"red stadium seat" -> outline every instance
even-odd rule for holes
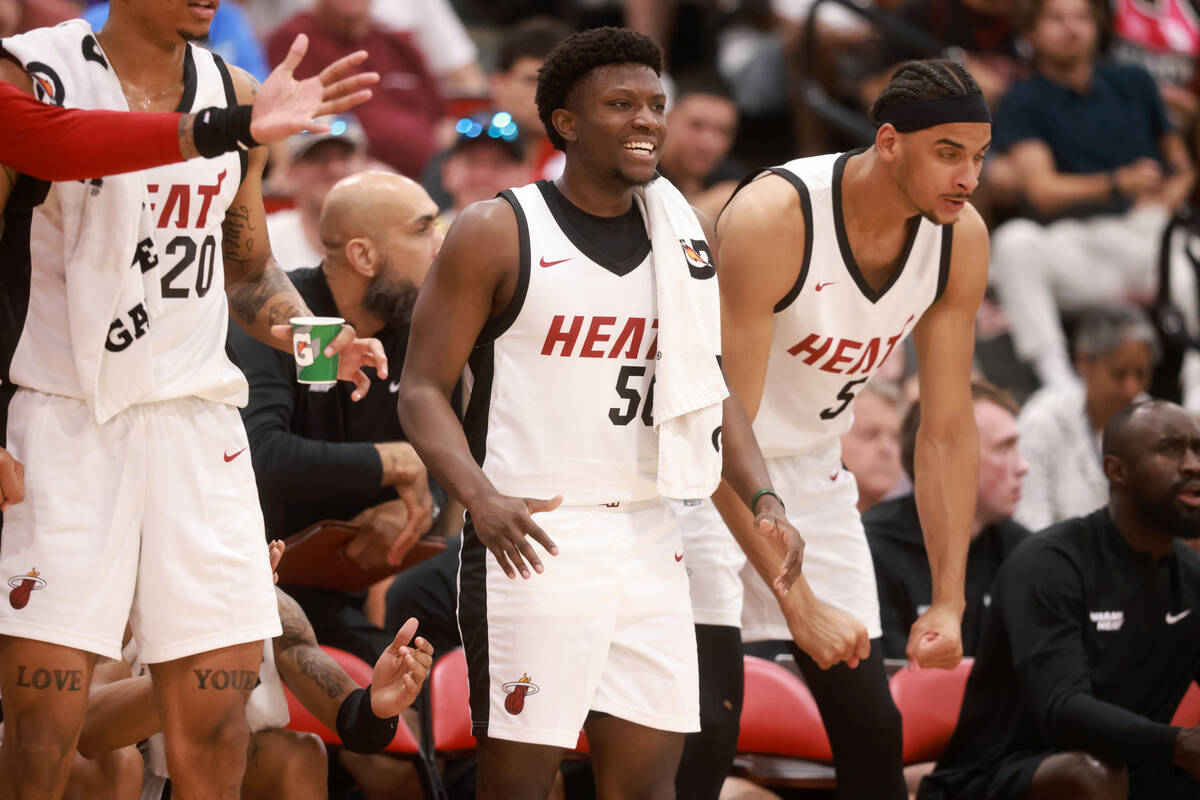
[[[1191,727],[1200,724],[1200,687],[1194,681],[1188,688],[1171,721],[1172,725],[1183,727]]]
[[[965,658],[954,670],[928,669],[909,670],[903,669],[894,674],[889,682],[893,699],[901,715],[903,727],[903,762],[907,765],[937,760],[945,748],[956,725],[973,659]]]
[[[832,788],[836,783],[831,769],[832,753],[816,703],[807,687],[800,678],[786,668],[770,661],[747,655],[744,660],[745,688],[738,743],[738,758],[735,764],[735,773],[762,785],[801,788]]]
[[[478,743],[471,732],[471,720],[469,704],[469,689],[466,659],[462,648],[458,648],[443,656],[435,662],[430,678],[434,749],[437,756],[454,758],[466,756],[476,749]],[[567,752],[566,756],[585,756],[588,752],[586,737],[581,731],[575,749]]]

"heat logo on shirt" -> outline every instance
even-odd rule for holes
[[[1123,611],[1097,611],[1089,613],[1090,619],[1097,625],[1097,631],[1118,631],[1122,628],[1124,621],[1124,616]]]
[[[899,332],[887,338],[875,337],[865,342],[840,337],[824,336],[813,332],[786,350],[792,356],[802,357],[805,364],[814,365],[819,361],[818,369],[836,374],[866,374],[882,367],[897,343],[904,338],[910,323],[916,318],[910,314]]]
[[[577,355],[581,358],[617,358],[654,360],[657,351],[657,335],[658,319],[650,320],[640,317],[629,317],[619,322],[619,318],[614,316],[603,316],[587,317],[576,315],[569,319],[564,315],[556,315],[551,319],[540,355],[549,356],[573,357],[581,333],[587,328]],[[650,334],[649,346],[642,350],[642,341]]]

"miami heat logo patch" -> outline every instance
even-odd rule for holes
[[[701,280],[712,278],[715,274],[715,268],[712,263],[711,251],[706,242],[701,239],[686,240],[680,239],[680,244],[692,277]]]
[[[26,64],[26,71],[32,79],[34,93],[38,100],[61,107],[64,101],[65,90],[61,79],[55,70],[43,62],[32,61]]]
[[[25,607],[28,603],[33,590],[39,590],[45,587],[46,581],[42,579],[35,568],[23,575],[13,576],[8,579],[8,584],[11,588],[9,599],[10,605],[15,609],[19,610]]]
[[[520,680],[506,683],[501,686],[507,694],[504,705],[507,712],[512,715],[518,715],[523,711],[526,696],[538,693],[539,689],[538,685],[533,683],[526,672]]]

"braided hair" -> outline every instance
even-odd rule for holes
[[[958,63],[947,59],[909,60],[897,68],[871,108],[869,115],[873,125],[879,126],[878,118],[882,111],[891,107],[920,101],[972,94],[982,94],[980,87],[965,67]]]
[[[625,28],[601,27],[574,34],[562,41],[550,52],[538,73],[536,100],[539,117],[553,146],[559,150],[565,150],[565,142],[554,127],[551,117],[554,110],[565,107],[571,92],[578,82],[595,68],[613,64],[634,63],[649,67],[661,77],[663,60],[661,48],[647,36]]]

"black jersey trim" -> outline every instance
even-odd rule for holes
[[[478,465],[482,468],[486,455],[486,445],[494,369],[494,343],[489,342],[478,346],[473,350],[468,358],[468,364],[473,380],[470,399],[463,418],[463,427],[471,453]]]
[[[490,666],[486,570],[488,551],[475,533],[473,522],[468,512],[463,529],[460,562],[458,619],[467,664],[469,699],[473,735],[477,738],[487,735],[490,718]]]
[[[780,313],[792,304],[801,291],[809,271],[813,249],[813,241],[815,237],[811,197],[806,184],[796,175],[790,171],[782,168],[771,168],[769,171],[787,180],[796,190],[799,195],[805,231],[805,239],[803,256],[798,276],[794,284],[787,294],[774,306],[773,313]]]
[[[230,71],[221,57],[215,53],[211,53],[212,57],[221,79],[225,95],[227,107],[236,107],[239,103]],[[241,178],[239,185],[245,180],[248,172],[248,151],[239,147],[237,153],[239,157],[241,172]]]
[[[21,174],[18,178],[3,212],[4,226],[0,242],[0,374],[3,378],[3,384],[0,388],[0,446],[6,446],[8,405],[16,390],[9,373],[14,355],[28,314],[31,280],[31,263],[30,240],[34,209],[44,202],[51,186],[49,182]]]
[[[943,226],[941,250],[937,283],[934,300],[935,304],[943,294],[948,282],[951,259],[953,234],[954,227],[952,223]]]
[[[197,91],[197,72],[191,45],[187,45],[185,49],[183,72],[184,90],[179,103],[175,111],[179,113],[191,113]]]
[[[598,265],[619,277],[629,274],[642,264],[651,251],[651,241],[647,233],[644,244],[633,254],[625,259],[615,259],[593,244],[578,230],[563,204],[569,202],[548,180],[538,180],[536,185],[552,216],[570,242],[586,256]],[[588,213],[576,207],[576,211],[581,214]],[[589,214],[588,216],[601,220],[606,219]],[[621,217],[613,217],[614,222]]]
[[[486,323],[481,330],[476,342],[476,346],[492,342],[510,328],[517,318],[522,308],[528,290],[531,268],[531,248],[528,221],[522,208],[511,189],[506,189],[498,195],[511,206],[516,218],[519,236],[519,271],[517,284],[510,302],[500,314]]]
[[[847,236],[843,213],[841,184],[846,163],[851,156],[865,152],[865,147],[841,154],[835,162],[832,179],[832,201],[835,233],[843,261],[851,277],[865,298],[873,304],[879,301],[899,279],[907,266],[908,259],[920,228],[921,216],[916,216],[908,220],[908,231],[907,238],[896,269],[889,279],[877,290],[873,289],[867,281],[855,259]]]

